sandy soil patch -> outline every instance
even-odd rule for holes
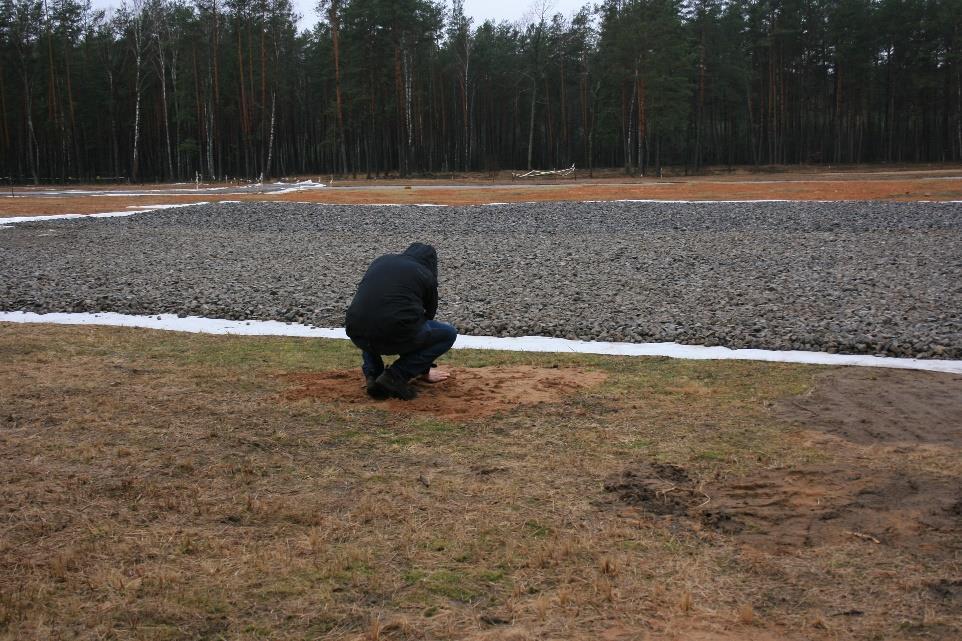
[[[187,204],[225,200],[224,196],[172,196],[168,195],[146,196],[80,196],[76,195],[64,196],[34,196],[26,194],[19,194],[13,197],[0,194],[0,218],[7,217],[54,215],[63,214],[90,214],[110,212],[122,212],[148,205]]]
[[[518,408],[535,406],[545,403],[558,403],[573,394],[601,383],[607,378],[603,372],[566,368],[543,368],[528,366],[505,367],[450,368],[451,378],[441,383],[431,384],[420,381],[414,383],[419,395],[410,402],[393,399],[382,401],[371,399],[366,393],[362,376],[358,370],[295,374],[286,376],[299,386],[284,393],[285,398],[292,400],[309,398],[322,401],[374,407],[398,413],[424,414],[450,420],[467,421],[490,416]]]
[[[837,435],[849,441],[865,445],[886,443],[962,445],[962,376],[917,372],[912,373],[896,370],[845,368],[827,372],[819,378],[814,388],[804,396],[785,400],[779,404],[781,417],[813,430],[818,430]]]
[[[121,210],[140,205],[218,201],[226,199],[248,201],[285,201],[336,204],[430,204],[465,205],[498,202],[608,200],[630,199],[699,200],[932,200],[941,201],[962,199],[962,169],[841,172],[831,171],[760,173],[750,174],[742,172],[720,175],[658,179],[632,178],[610,174],[603,178],[540,182],[505,181],[504,175],[486,179],[471,177],[448,181],[423,179],[366,181],[336,181],[332,187],[282,194],[231,193],[229,188],[215,195],[86,196],[82,195],[44,196],[33,193],[37,189],[16,187],[12,196],[0,192],[0,217],[73,213],[86,214]]]
[[[445,189],[427,186],[401,187],[368,191],[333,189],[278,196],[280,200],[352,204],[365,203],[388,203],[411,204],[426,203],[464,205],[499,202],[611,200],[629,199],[650,200],[766,200],[773,199],[796,200],[952,200],[962,198],[962,178],[933,181],[918,179],[890,179],[884,180],[811,180],[768,182],[655,181],[636,183],[611,184],[597,183],[577,184],[509,185],[486,188]]]

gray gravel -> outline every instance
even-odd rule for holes
[[[665,341],[739,348],[796,349],[933,358],[962,358],[962,204],[855,203],[551,203],[449,208],[382,207],[257,203],[206,205],[119,218],[27,223],[0,230],[0,310],[187,314],[236,319],[268,319],[342,327],[346,306],[367,263],[381,253],[401,250],[414,240],[435,244],[440,254],[441,299],[439,318],[454,323],[463,334],[539,335],[632,342]]]

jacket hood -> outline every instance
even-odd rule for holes
[[[417,242],[410,245],[402,254],[413,257],[430,270],[436,279],[438,274],[437,253],[433,246]]]

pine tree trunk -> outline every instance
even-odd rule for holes
[[[332,0],[329,6],[328,15],[331,30],[335,77],[335,87],[337,118],[337,136],[340,155],[341,171],[346,174],[348,170],[347,163],[342,91],[340,67],[340,0]]]
[[[240,17],[238,15],[236,26],[237,37],[236,47],[238,67],[238,83],[240,106],[240,134],[241,143],[240,156],[244,159],[245,167],[245,174],[250,174],[247,164],[248,140],[250,123],[249,116],[249,109],[246,94],[246,81],[244,67],[244,56],[242,45]]]
[[[410,173],[410,165],[413,159],[417,158],[414,152],[414,132],[413,119],[414,107],[412,103],[413,82],[412,63],[410,52],[402,51],[404,82],[405,116],[406,144],[407,142],[405,161],[406,171]]]
[[[46,6],[44,2],[45,22],[47,26],[46,35],[48,48],[48,90],[47,94],[48,122],[53,123],[59,128],[60,158],[48,158],[49,171],[50,175],[60,174],[61,181],[66,182],[67,172],[69,161],[69,144],[62,109],[60,109],[52,43],[53,37],[49,30],[49,24]],[[56,171],[59,164],[59,172]]]
[[[556,137],[552,120],[552,110],[550,102],[551,92],[548,83],[547,74],[544,79],[544,93],[543,91],[545,105],[543,111],[545,133],[542,148],[544,150],[542,163],[547,166],[554,164],[552,159],[555,155],[556,149]]]
[[[119,144],[117,135],[116,112],[116,106],[113,73],[108,66],[106,73],[108,80],[110,104],[110,126],[112,147],[113,165],[113,177],[119,177],[119,167],[120,159]]]
[[[590,95],[590,102],[588,103],[590,111],[590,116],[588,120],[589,127],[588,132],[588,152],[587,161],[589,173],[589,177],[593,177],[593,159],[594,161],[593,150],[594,134],[596,126],[597,116],[597,111],[596,104],[597,94],[601,87],[601,83],[599,81]]]
[[[694,168],[696,173],[700,171],[702,154],[701,149],[704,112],[705,82],[705,36],[703,27],[699,53],[698,94],[698,99],[696,113],[695,133],[694,156]]]
[[[835,132],[834,139],[834,151],[833,156],[836,163],[842,162],[842,153],[843,143],[841,139],[843,135],[842,108],[842,73],[840,65],[836,64],[835,83],[834,120],[834,128]]]
[[[260,110],[261,114],[260,123],[260,128],[263,136],[264,129],[267,124],[266,119],[267,111],[266,92],[267,73],[266,56],[266,29],[262,26],[260,32],[260,91],[261,95],[260,100]],[[272,85],[272,99],[273,101],[275,92]]]
[[[138,176],[139,148],[141,102],[142,96],[141,69],[142,56],[141,23],[141,16],[138,16],[135,28],[135,45],[136,49],[135,66],[135,109],[134,128],[133,151],[132,159],[131,180],[136,183]]]
[[[179,146],[181,138],[180,131],[180,103],[177,88],[177,48],[173,46],[172,51],[171,75],[173,95],[173,101],[175,128],[174,134],[175,138],[175,144],[178,145],[177,150],[174,154],[176,171],[174,175],[176,179],[180,179],[183,175],[182,161]]]
[[[753,164],[757,166],[759,163],[759,150],[756,138],[756,129],[752,99],[752,89],[749,81],[745,94],[746,99],[748,122],[749,143],[751,151]]]
[[[168,180],[172,179],[174,175],[173,170],[173,162],[171,148],[168,109],[168,103],[166,87],[166,65],[164,49],[161,39],[159,29],[156,36],[160,66],[160,78],[162,105],[162,115],[164,123],[165,141],[167,163],[168,175]]]
[[[646,111],[646,101],[645,84],[643,78],[638,78],[637,82],[638,120],[637,145],[637,149],[638,169],[643,177],[645,174],[645,166],[643,158],[643,146],[646,139],[647,132]]]
[[[583,73],[579,80],[579,102],[581,122],[582,141],[583,149],[585,152],[584,164],[586,168],[590,166],[587,154],[587,138],[589,134],[587,104],[587,73]]]
[[[962,64],[961,62],[956,72],[956,92],[957,102],[956,125],[956,136],[958,144],[955,160],[962,159]]]
[[[195,95],[195,110],[197,134],[198,146],[198,154],[197,165],[194,170],[195,174],[203,174],[205,162],[205,145],[207,141],[207,120],[204,108],[205,103],[201,100],[200,83],[200,79],[198,71],[196,48],[192,47],[192,55]]]
[[[73,144],[73,155],[75,172],[78,178],[82,179],[83,169],[81,162],[80,143],[78,139],[73,91],[71,68],[70,62],[67,53],[68,48],[64,47],[64,67],[66,87],[67,113],[69,113],[70,123],[70,139]]]
[[[397,160],[399,177],[407,177],[407,165],[406,161],[405,144],[407,137],[406,125],[407,121],[406,106],[401,56],[402,56],[402,46],[395,46],[394,58],[395,68],[395,87],[398,117],[397,140],[398,158]]]
[[[217,127],[219,123],[217,117],[220,105],[219,92],[219,22],[217,10],[217,0],[213,1],[213,17],[211,49],[209,49],[210,61],[209,69],[212,74],[211,82],[212,88],[212,100],[208,112],[208,135],[209,139],[208,154],[209,174],[212,180],[216,179],[220,174],[221,163],[223,162],[223,156],[221,152],[221,141]],[[215,141],[217,145],[216,155],[214,149]]]
[[[535,108],[537,96],[537,79],[532,75],[532,93],[530,105],[529,126],[528,146],[527,157],[527,170],[530,171],[532,170],[534,132],[535,114]]]
[[[24,97],[25,112],[27,124],[27,143],[28,159],[34,185],[39,184],[39,147],[37,143],[32,114],[32,103],[30,86],[26,68],[23,68],[23,75]]]
[[[635,128],[632,119],[634,113],[637,94],[637,87],[635,82],[631,83],[630,100],[627,111],[624,116],[625,124],[625,174],[630,176],[632,172],[633,160],[632,155],[633,151],[632,136]],[[637,79],[637,70],[634,75]]]
[[[3,74],[0,72],[0,130],[2,130],[2,139],[3,145],[0,149],[4,159],[8,159],[10,151],[10,135],[7,120],[7,113],[5,89],[3,81]],[[7,168],[6,162],[2,167]],[[12,174],[12,169],[10,173]]]
[[[49,25],[46,31],[46,36],[48,47],[48,91],[47,96],[48,120],[52,122],[57,121],[57,91],[52,44],[52,37],[49,31]],[[43,6],[46,7],[46,2]]]
[[[261,173],[260,180],[262,182],[271,176],[270,171],[275,131],[275,117],[276,113],[275,109],[276,105],[276,92],[272,91],[270,130],[268,147],[267,152],[267,158],[265,164],[264,169]]]
[[[469,107],[469,76],[470,52],[466,43],[464,61],[461,74],[462,104],[463,131],[464,139],[463,148],[464,154],[463,171],[467,172],[470,168],[471,148],[471,123]]]
[[[561,150],[560,165],[567,167],[571,157],[568,121],[567,104],[566,77],[564,59],[562,56],[560,67],[560,93],[559,97],[560,105],[560,128]]]

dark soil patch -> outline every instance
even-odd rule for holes
[[[953,509],[962,499],[962,485],[957,480],[916,474],[896,469],[883,473],[826,465],[789,469],[762,470],[749,477],[708,484],[695,484],[680,467],[642,463],[608,479],[603,486],[607,492],[615,493],[619,502],[653,515],[679,517],[761,549],[774,551],[839,543],[848,539],[950,554],[962,548],[962,517]]]
[[[697,495],[692,482],[685,470],[679,466],[656,463],[641,463],[636,467],[625,471],[606,480],[604,484],[605,491],[615,493],[622,503],[640,508],[647,512],[658,515],[686,515],[697,503],[693,502]]]
[[[506,367],[456,368],[450,370],[451,378],[439,384],[415,383],[419,395],[414,400],[404,401],[393,399],[381,401],[372,399],[366,393],[360,369],[328,372],[292,374],[287,377],[298,386],[283,394],[287,400],[310,399],[375,407],[395,412],[433,415],[440,418],[465,421],[489,416],[521,407],[560,402],[582,390],[603,382],[607,378],[605,373],[571,368],[545,368],[526,366]]]
[[[780,416],[810,429],[832,433],[859,444],[889,442],[962,445],[962,376],[955,374],[860,368],[852,367],[835,369],[823,375],[809,394],[782,401],[777,412]]]
[[[927,586],[930,593],[941,600],[962,604],[962,579],[944,579],[936,582],[931,583]]]

